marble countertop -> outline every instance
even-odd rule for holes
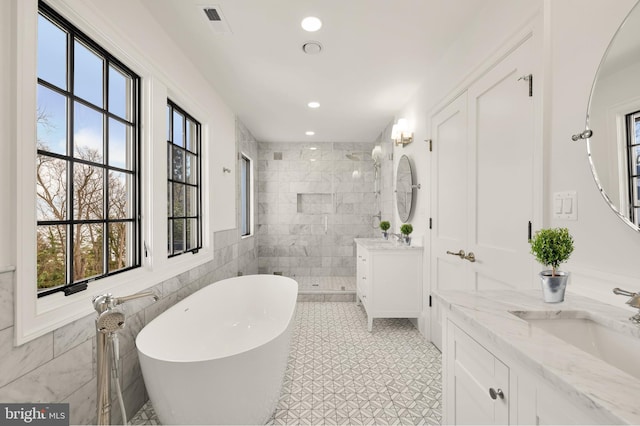
[[[479,292],[457,291],[440,291],[434,294],[446,311],[455,312],[470,329],[488,339],[498,350],[538,375],[544,377],[549,384],[565,394],[569,394],[586,407],[597,407],[614,423],[640,424],[640,380],[540,329],[532,330],[531,324],[510,312],[530,312],[537,318],[554,318],[560,315],[587,318],[628,335],[629,339],[640,338],[640,328],[628,320],[632,312],[577,295],[567,294],[564,302],[553,304],[543,303],[541,290],[510,291],[506,289]],[[622,296],[620,302],[622,306],[626,300]]]
[[[399,250],[421,250],[424,248],[422,246],[418,246],[412,245],[408,246],[404,244],[396,242],[394,237],[390,235],[389,240],[385,240],[381,238],[355,238],[354,240],[356,244],[370,250],[386,250],[390,249]]]

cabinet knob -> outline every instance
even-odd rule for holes
[[[490,397],[494,400],[498,399],[496,398],[504,399],[504,394],[502,390],[501,389],[497,389],[491,388],[489,390]]]

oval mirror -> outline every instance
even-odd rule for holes
[[[588,156],[595,181],[603,196],[612,209],[633,229],[639,230],[640,218],[640,83],[637,78],[640,73],[640,8],[636,4],[614,36],[600,64],[593,84],[588,107],[586,127],[594,131],[587,141]]]
[[[407,222],[411,214],[414,197],[413,189],[414,190],[411,167],[409,159],[405,154],[400,159],[396,174],[396,203],[399,216],[402,222]]]

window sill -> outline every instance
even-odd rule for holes
[[[119,296],[124,296],[146,290],[166,280],[213,260],[213,251],[209,249],[201,249],[199,253],[182,259],[178,258],[165,259],[162,266],[155,267],[145,266],[90,283],[87,290],[68,296],[60,292],[38,299],[35,304],[28,306],[17,304],[16,309],[15,345],[18,346],[95,312],[91,302],[95,296],[102,294],[109,293]],[[22,274],[18,274],[17,283],[24,282]],[[164,298],[165,294],[156,294]],[[34,294],[34,299],[38,296]]]

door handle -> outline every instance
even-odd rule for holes
[[[464,259],[468,260],[470,262],[476,262],[476,260],[475,256],[473,252],[469,252],[465,257],[464,255]]]
[[[461,249],[457,252],[453,252],[449,251],[445,252],[450,255],[458,256],[462,259],[465,259],[465,254],[464,250]]]
[[[497,398],[504,399],[505,396],[503,392],[500,388],[498,389],[490,388],[489,391],[490,397],[494,400],[499,399]]]

